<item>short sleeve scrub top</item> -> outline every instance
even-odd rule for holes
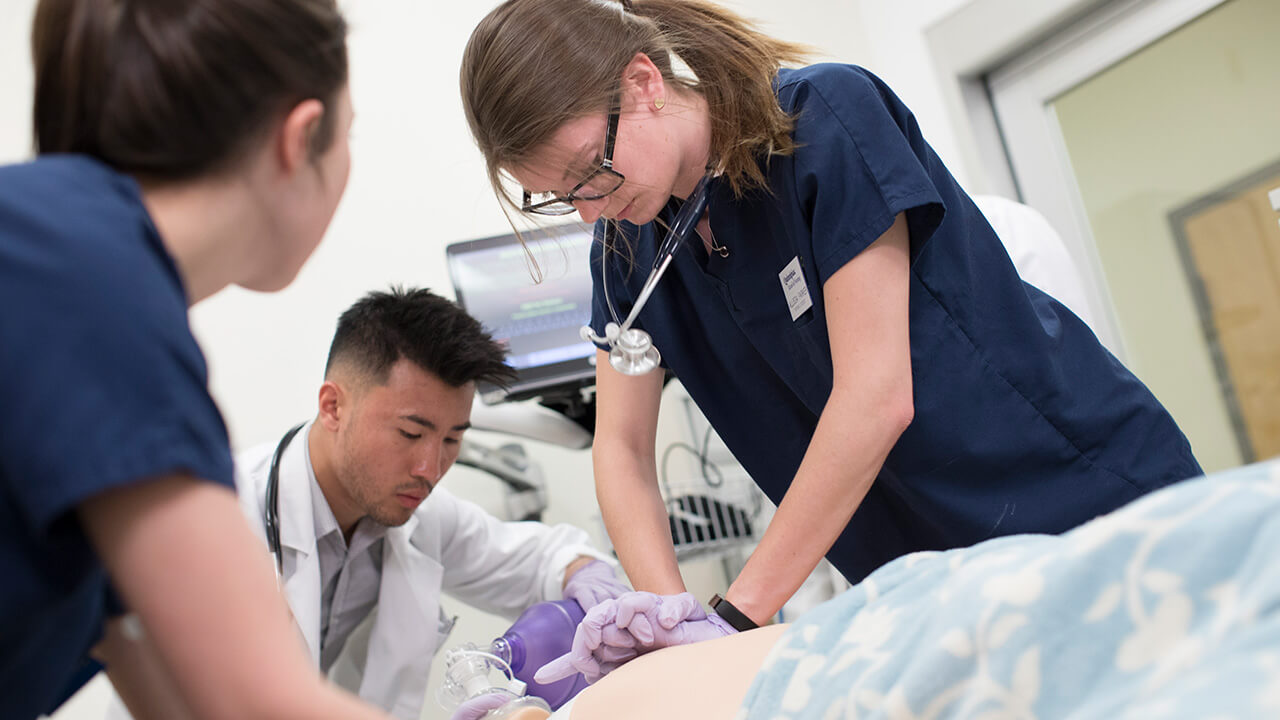
[[[761,160],[771,190],[735,198],[726,182],[713,181],[708,209],[713,235],[730,253],[708,255],[700,241],[683,246],[635,323],[650,332],[667,368],[675,374],[749,475],[775,503],[781,501],[804,455],[832,388],[832,362],[822,284],[888,230],[899,213],[905,213],[910,236],[909,329],[915,418],[893,447],[867,496],[826,557],[852,582],[905,553],[965,546],[1002,534],[1062,532],[1154,489],[1202,473],[1182,432],[1148,389],[1101,345],[1089,328],[1061,304],[1020,279],[994,231],[921,135],[912,113],[881,80],[855,65],[824,64],[780,72],[775,83],[779,104],[795,118],[795,153]],[[593,245],[593,328],[602,336],[605,323],[629,313],[664,232],[657,222],[640,227],[622,222],[619,234],[634,256]],[[813,306],[793,318],[780,275],[800,272]],[[674,199],[664,212],[669,224],[680,202]]]
[[[79,524],[75,508],[104,490],[180,473],[235,489],[227,431],[207,388],[206,362],[188,327],[186,294],[179,274],[147,212],[136,182],[87,157],[55,154],[23,165],[0,167],[0,573],[0,716],[25,720],[52,711],[99,668],[86,655],[100,637],[105,618],[119,611],[106,572]]]

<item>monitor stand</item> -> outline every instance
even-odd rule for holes
[[[538,398],[538,404],[556,412],[578,425],[589,434],[594,435],[596,410],[595,385],[589,385],[578,388],[562,388],[545,393]]]

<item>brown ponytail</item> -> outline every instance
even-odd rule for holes
[[[320,99],[328,108],[347,80],[346,22],[332,0],[40,0],[31,36],[35,69],[34,135],[37,153],[86,153],[123,172],[164,180],[185,179],[226,168],[251,146],[274,116],[307,99]],[[313,139],[313,153],[327,149],[334,137],[334,113],[328,111]]]
[[[470,128],[486,160],[490,181],[499,196],[514,206],[515,200],[503,190],[500,171],[520,164],[539,148],[568,120],[607,110],[626,66],[637,53],[645,53],[661,71],[665,81],[691,89],[707,99],[711,121],[711,162],[720,168],[736,194],[767,185],[758,161],[764,156],[792,152],[792,119],[779,108],[771,83],[782,64],[802,61],[807,51],[801,46],[769,38],[734,13],[702,0],[628,0],[625,6],[617,0],[507,0],[477,25],[467,45],[460,75],[463,102]],[[674,61],[682,62],[697,79],[680,78],[673,70]]]

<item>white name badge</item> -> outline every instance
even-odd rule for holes
[[[812,301],[800,264],[799,258],[795,257],[779,274],[779,278],[782,285],[793,322],[797,319],[806,311],[812,307]]]

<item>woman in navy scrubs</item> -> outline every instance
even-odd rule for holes
[[[861,67],[832,64],[779,70],[802,55],[797,47],[763,36],[724,9],[695,0],[508,0],[481,22],[470,40],[462,72],[463,105],[499,196],[534,214],[574,209],[603,236],[604,224],[617,220],[619,235],[593,253],[594,332],[630,312],[668,224],[707,171],[712,174],[708,210],[638,316],[662,357],[754,480],[780,508],[742,572],[713,607],[739,630],[767,620],[784,604],[824,555],[852,582],[906,552],[968,545],[1001,534],[1063,531],[1166,484],[1201,473],[1185,437],[1148,389],[1105,350],[1085,325],[1061,304],[1020,280],[995,233],[922,136],[911,113],[884,83]],[[597,491],[610,537],[635,588],[667,596],[684,592],[656,479],[654,445],[663,372],[627,377],[599,351],[594,462]],[[523,187],[521,198],[504,195],[503,174]],[[678,57],[697,79],[674,72],[670,54]]]
[[[51,712],[95,671],[90,649],[138,718],[379,718],[385,716],[334,690],[314,671],[276,587],[269,559],[238,509],[226,429],[208,390],[205,360],[188,327],[187,307],[231,284],[264,291],[285,287],[318,243],[345,188],[349,166],[346,25],[333,0],[208,0],[184,3],[113,0],[41,0],[32,36],[35,77],[34,131],[39,158],[0,169],[0,550],[0,716],[22,720]]]

